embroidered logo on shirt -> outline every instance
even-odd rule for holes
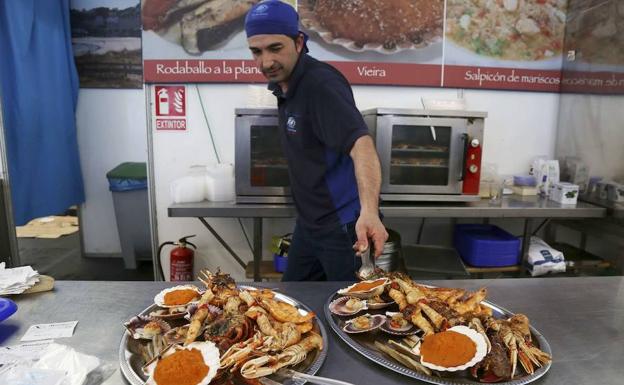
[[[288,119],[286,124],[287,128],[288,131],[294,133],[296,132],[296,121],[295,117],[291,116]]]

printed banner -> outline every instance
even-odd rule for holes
[[[620,92],[604,75],[588,75],[595,69],[583,70],[589,65],[597,63],[620,64],[624,62],[623,26],[609,20],[619,13],[614,4],[605,5],[573,0],[547,0],[495,1],[486,6],[472,0],[412,0],[403,2],[312,0],[298,0],[297,6],[303,31],[309,36],[308,47],[313,57],[330,63],[342,71],[352,84],[393,85],[521,90],[552,92]],[[144,78],[146,82],[266,82],[252,60],[243,26],[245,13],[260,0],[232,0],[225,5],[214,1],[182,1],[142,0]],[[571,52],[577,52],[574,62],[584,74],[569,73],[573,78],[562,80],[562,66],[565,54],[567,67]],[[606,47],[611,47],[608,57],[602,57]],[[219,16],[213,17],[219,4]],[[582,87],[588,83],[592,91]]]

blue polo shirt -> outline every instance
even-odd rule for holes
[[[277,96],[282,147],[288,160],[291,191],[299,217],[299,222],[310,228],[320,229],[352,222],[359,216],[360,205],[353,163],[349,154],[355,141],[362,136],[368,135],[368,129],[360,113],[356,107],[350,85],[341,73],[330,65],[317,60],[306,54],[302,54],[291,75],[286,94],[282,93],[280,86],[271,82],[268,87]]]

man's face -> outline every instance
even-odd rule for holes
[[[299,36],[295,42],[290,36],[282,35],[264,34],[266,35],[256,35],[247,39],[249,48],[258,67],[266,78],[271,82],[282,83],[287,82],[296,64],[299,54],[303,48],[303,37]]]

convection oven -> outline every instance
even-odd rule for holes
[[[481,166],[485,112],[379,108],[363,111],[364,118],[375,141],[381,164],[382,181],[381,196],[384,201],[470,201],[479,199],[479,182]]]

